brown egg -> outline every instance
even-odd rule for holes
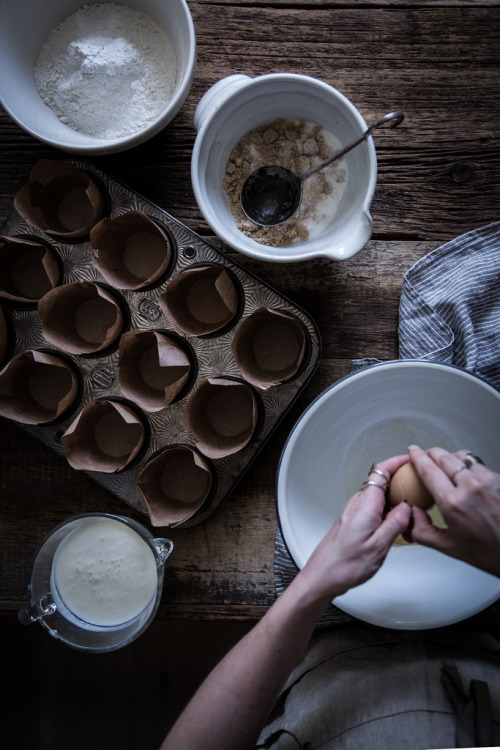
[[[408,462],[399,468],[392,477],[388,491],[388,498],[390,505],[394,506],[402,502],[406,501],[411,505],[419,506],[424,509],[430,508],[434,503],[434,499],[425,486],[410,462]]]

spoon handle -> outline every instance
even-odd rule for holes
[[[389,127],[392,129],[398,126],[404,120],[404,113],[397,111],[385,115],[373,124],[356,140],[335,154],[327,160],[305,172],[300,178],[301,182],[305,181],[311,176],[340,158],[365,140],[378,128],[383,126],[387,123],[390,123]]]

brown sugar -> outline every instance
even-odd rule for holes
[[[231,210],[239,230],[259,243],[279,247],[306,240],[319,227],[326,216],[331,218],[343,190],[347,176],[345,163],[342,158],[304,182],[301,204],[295,215],[283,224],[272,227],[263,227],[254,223],[244,213],[240,204],[240,193],[244,182],[254,170],[267,165],[279,165],[290,169],[299,175],[332,155],[336,146],[334,136],[319,125],[304,121],[279,118],[274,121],[247,132],[240,140],[230,155],[223,182],[223,187],[229,199]]]

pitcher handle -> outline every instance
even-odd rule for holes
[[[40,620],[47,616],[54,614],[57,608],[50,593],[47,593],[40,598],[37,603],[27,602],[18,610],[18,620],[20,624],[27,625]]]

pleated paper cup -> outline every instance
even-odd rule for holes
[[[0,415],[25,424],[38,425],[50,423],[62,418],[75,403],[79,395],[79,379],[76,371],[69,362],[55,354],[32,350],[28,350],[15,356],[0,373]]]
[[[38,311],[42,322],[44,335],[47,341],[69,353],[76,354],[93,354],[107,349],[114,344],[122,332],[124,320],[120,306],[111,293],[91,281],[68,284],[57,287],[45,295],[38,304]]]
[[[190,268],[178,274],[169,284],[166,290],[159,298],[160,306],[177,332],[187,336],[207,336],[227,328],[236,318],[239,312],[241,292],[232,274],[217,263]]]
[[[233,355],[245,380],[262,389],[281,384],[292,379],[298,372],[304,360],[307,342],[305,329],[299,320],[291,314],[267,308],[260,308],[240,324],[233,339],[232,346]]]
[[[191,377],[192,365],[184,343],[174,336],[156,331],[139,329],[123,334],[120,340],[118,365],[120,387],[123,395],[136,403],[147,412],[156,412],[174,402],[184,390]]]
[[[77,239],[88,236],[91,229],[103,216],[104,206],[104,198],[98,186],[87,172],[73,165],[60,161],[48,159],[42,159],[35,164],[31,171],[27,182],[17,193],[14,200],[15,209],[29,224],[49,234],[68,239]]]
[[[202,382],[188,400],[184,413],[184,425],[193,433],[197,441],[196,446],[205,455],[211,458],[221,458],[242,450],[251,440],[256,430],[259,419],[259,403],[251,386],[241,381],[223,378],[208,378]]]
[[[174,526],[189,520],[206,503],[210,496],[214,482],[212,470],[207,460],[192,447],[187,445],[168,446],[151,459],[140,472],[138,479],[138,485],[147,505],[151,521],[154,526]]]
[[[21,238],[0,236],[0,297],[13,303],[30,304],[35,304],[47,293],[60,283],[61,271],[57,258],[52,250],[45,243]]]
[[[125,404],[109,400],[97,400],[86,405],[61,438],[61,443],[65,450],[68,462],[74,468],[80,470],[113,473],[123,470],[133,462],[144,448],[146,437],[146,430],[143,421],[134,410]]]
[[[111,286],[120,289],[138,290],[152,285],[164,276],[170,264],[172,253],[169,237],[157,224],[142,212],[132,210],[117,217],[103,219],[90,231],[90,240],[94,255],[94,263],[104,278]]]

